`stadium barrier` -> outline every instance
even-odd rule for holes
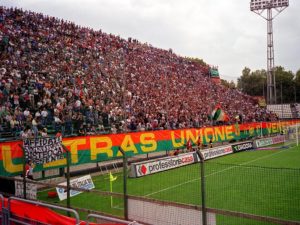
[[[190,225],[192,224],[203,225],[203,220],[201,212],[201,207],[197,207],[189,205],[180,204],[162,201],[142,198],[130,196],[128,203],[129,212],[128,210],[129,219],[133,219],[139,221],[144,224],[153,224],[166,225],[171,224]],[[215,213],[209,212],[207,214],[207,221],[206,225],[216,225],[216,217]]]
[[[272,225],[276,224],[293,225],[300,225],[300,221],[295,221],[285,220],[277,218],[246,213],[240,212],[221,209],[217,209],[208,207],[206,209],[207,214],[206,218],[206,222],[207,223],[203,222],[202,211],[202,207],[197,205],[193,205],[159,200],[142,197],[134,196],[129,196],[129,218],[133,219],[133,218],[143,224],[149,224],[154,225],[158,224],[163,225],[175,224],[186,225],[214,225],[231,224],[227,222],[232,220],[233,224],[259,224]],[[220,220],[220,216],[229,220],[228,221],[224,220]]]
[[[14,197],[10,197],[6,199],[0,194],[1,201],[0,214],[0,225],[20,224],[29,225],[35,224],[42,225],[50,224],[63,225],[83,225],[87,224],[94,225],[100,224],[110,225],[114,224],[125,225],[125,224],[132,225],[139,225],[139,223],[132,221],[128,221],[107,216],[92,214],[88,214],[86,221],[81,221],[78,214],[76,210],[54,205],[31,200],[28,200]],[[65,216],[51,210],[51,209],[58,210],[69,214],[73,214],[74,217]],[[96,219],[96,223],[92,222],[91,223],[91,219]]]
[[[254,143],[249,141],[250,142],[244,142],[236,144],[231,145],[234,153],[240,152],[243,151],[250,150],[254,148]]]
[[[273,122],[251,123],[211,127],[195,128],[176,130],[163,130],[116,134],[112,134],[89,136],[69,137],[62,140],[63,144],[70,150],[71,156],[70,162],[72,166],[85,165],[83,164],[96,163],[119,158],[121,155],[118,150],[119,146],[122,147],[128,156],[136,156],[174,150],[175,149],[182,149],[186,147],[187,140],[191,140],[191,143],[195,145],[200,137],[202,144],[207,145],[211,139],[215,143],[219,143],[233,141],[242,141],[257,137],[268,135],[274,135],[278,134],[286,127],[294,124],[298,121],[287,121],[283,122]],[[23,142],[19,140],[18,141],[0,142],[0,175],[7,176],[14,176],[18,175],[22,172],[24,156],[21,147]],[[67,166],[66,158],[54,162],[44,163],[36,166],[35,172],[41,172],[40,178],[44,175],[52,175],[44,172],[56,168],[55,175],[61,175],[59,168],[63,168]]]
[[[130,225],[142,225],[140,224],[135,221],[127,221],[119,219],[106,216],[95,214],[89,214],[87,217],[87,221],[86,225],[90,225],[90,220],[92,219],[96,219],[98,223],[99,222],[111,222]]]
[[[30,224],[35,221],[39,221],[39,224],[72,224],[79,225],[80,223],[79,214],[75,210],[40,202],[14,197],[10,197],[7,201],[7,209],[9,213],[8,216],[8,222],[10,225],[10,222],[25,224]],[[73,214],[75,218],[63,216],[53,212],[49,208],[57,210],[63,211],[69,214]]]
[[[268,146],[276,144],[283,143],[285,140],[285,136],[283,135],[279,135],[281,136],[277,136],[268,138],[259,139],[254,141],[254,146],[255,148],[259,148]]]
[[[175,156],[164,157],[162,158],[151,160],[136,163],[132,163],[130,166],[130,170],[129,177],[133,178],[134,177],[140,177],[172,169],[188,165],[199,162],[200,161],[198,155],[194,152],[190,153],[186,153]]]
[[[0,223],[1,225],[5,225],[6,224],[5,221],[6,223],[4,216],[4,209],[5,211],[4,206],[4,198],[2,194],[0,194],[0,205],[1,203],[0,208]]]
[[[257,211],[249,212],[242,212],[242,209],[231,208],[228,210],[222,209],[222,206],[216,205],[210,205],[211,198],[211,190],[217,188],[219,192],[223,192],[230,193],[231,186],[237,183],[235,179],[227,186],[222,187],[222,183],[216,182],[212,187],[208,181],[209,186],[201,192],[200,181],[206,180],[203,178],[218,175],[221,181],[223,176],[232,175],[227,171],[235,171],[239,172],[243,171],[241,178],[245,184],[240,187],[241,191],[243,189],[247,190],[247,194],[254,191],[259,192],[264,190],[251,189],[252,184],[242,177],[249,175],[249,171],[264,170],[268,176],[272,175],[275,180],[281,179],[288,177],[285,173],[293,173],[294,178],[286,182],[290,184],[292,180],[299,180],[299,170],[289,171],[283,170],[281,175],[276,171],[269,172],[273,168],[261,168],[239,165],[216,164],[207,160],[206,164],[216,168],[203,171],[197,162],[190,166],[186,166],[181,168],[183,172],[179,174],[179,181],[172,177],[172,171],[167,171],[153,175],[148,176],[150,181],[146,187],[138,185],[138,189],[144,189],[151,193],[140,193],[140,196],[134,196],[134,200],[141,202],[148,202],[143,196],[155,200],[157,205],[145,203],[140,209],[144,210],[158,208],[163,205],[171,210],[169,216],[180,215],[182,208],[187,209],[186,204],[199,209],[204,194],[208,199],[208,205],[207,212],[211,212],[216,214],[216,221],[220,220],[220,215],[227,218],[240,218],[257,221],[266,221],[278,224],[300,224],[300,223],[273,217],[283,213],[274,211],[274,215],[259,215]],[[118,179],[122,180],[123,192],[119,193],[113,192],[112,189],[107,191],[92,190],[88,190],[77,185],[68,187],[70,190],[81,191],[95,202],[101,204],[104,199],[110,201],[111,209],[115,207],[123,207],[122,212],[125,219],[132,218],[131,212],[136,212],[132,209],[131,196],[135,191],[128,188],[127,179],[127,163],[129,159],[123,150],[123,163],[115,171],[112,166],[105,171],[101,171],[101,176],[105,176],[110,182],[110,172],[113,171],[120,174]],[[230,145],[201,150],[205,159],[209,159],[249,149],[252,142],[243,142]],[[26,179],[26,184],[33,184],[37,185],[37,189],[46,188],[54,188],[69,189],[65,185],[54,183],[35,181]],[[78,203],[71,201],[71,205],[67,206],[86,213],[94,212],[103,214],[103,212],[93,208],[93,203],[88,208],[84,208],[85,199]],[[260,139],[262,144],[270,144],[279,143],[285,138],[281,136],[276,136],[270,138]],[[180,187],[185,185],[192,185],[188,187],[196,189],[190,193],[195,195],[187,202],[189,192],[184,188]],[[175,194],[170,194],[170,196],[165,196],[161,194],[165,191],[173,190],[174,187],[176,190]],[[286,185],[284,180],[279,180],[275,187]],[[16,178],[0,177],[0,178],[17,181],[21,180]],[[160,186],[167,182],[172,188]],[[155,211],[157,214],[169,209],[161,209]],[[225,199],[229,197],[235,199],[234,195],[228,195],[223,197]],[[168,198],[168,201],[163,201],[156,199],[158,197],[163,199]],[[259,176],[254,174],[252,182]],[[198,210],[199,217],[201,218],[201,210]],[[122,201],[116,201],[112,198],[118,198]],[[297,208],[297,201],[293,207]],[[191,156],[195,153],[186,154]],[[184,212],[188,215],[190,211]],[[144,213],[146,219],[149,217]],[[186,197],[182,199],[180,195]],[[171,207],[166,202],[171,203]],[[158,174],[159,179],[155,178]],[[131,195],[127,194],[128,190]],[[201,177],[202,171],[204,175]],[[229,198],[226,202],[230,202]],[[264,180],[263,176],[259,175]],[[65,178],[70,180],[70,177]],[[292,192],[296,190],[289,190]],[[176,207],[174,208],[173,202]]]
[[[222,146],[208,149],[202,150],[201,151],[202,155],[203,153],[204,160],[206,160],[222,156],[223,156],[234,153],[233,152],[232,147],[231,145],[224,145],[226,146]]]

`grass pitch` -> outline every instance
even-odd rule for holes
[[[300,146],[295,147],[285,148],[274,150],[256,150],[237,153],[206,161],[205,166],[206,199],[207,207],[241,212],[251,214],[272,217],[289,220],[300,221]],[[199,164],[191,165],[139,178],[128,178],[128,194],[133,195],[181,203],[196,205],[201,205],[200,168]],[[122,216],[124,212],[123,209],[123,199],[114,197],[102,196],[92,193],[84,193],[71,198],[71,206],[100,211],[114,215]],[[216,224],[272,224],[218,215]],[[97,190],[110,191],[109,174],[92,177]],[[114,173],[113,175],[119,177],[112,184],[113,192],[123,193],[123,178],[121,173]],[[39,192],[39,199],[50,202],[58,202],[65,206],[66,202],[47,198],[47,192]]]

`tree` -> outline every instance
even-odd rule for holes
[[[283,67],[279,66],[275,68],[276,93],[277,101],[278,104],[283,103],[291,103],[295,102],[295,98],[300,100],[300,84],[300,70],[296,73],[296,77],[291,71],[286,71]],[[249,95],[254,96],[262,96],[267,97],[267,72],[264,70],[257,70],[252,72],[249,68],[245,67],[242,72],[242,76],[238,80],[237,88]]]
[[[242,72],[242,76],[239,78],[238,79],[237,88],[241,90],[243,92],[249,95],[254,96],[261,96],[265,95],[266,91],[265,92],[266,82],[266,71],[264,70],[257,70],[253,72],[251,72],[251,70],[249,68],[245,67]]]
[[[194,62],[203,66],[207,66],[208,64],[206,62],[205,63],[203,59],[196,58],[190,57],[186,57],[187,59],[192,61],[193,62]]]
[[[294,74],[290,71],[285,71],[284,67],[279,66],[275,68],[276,91],[277,101],[278,104],[285,103],[290,103],[294,102],[294,93],[295,93],[294,89],[295,85]]]
[[[295,81],[294,92],[294,102],[300,102],[300,68],[296,73],[294,83]]]
[[[229,82],[226,80],[221,79],[221,84],[226,87],[228,88],[235,89],[236,87],[235,83],[233,82],[235,81],[231,81]]]

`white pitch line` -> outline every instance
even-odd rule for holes
[[[262,159],[267,158],[274,155],[278,154],[282,152],[286,152],[288,150],[281,150],[283,151],[276,152],[272,154],[260,157],[250,161],[236,165],[237,166],[232,166],[228,168],[212,173],[205,176],[206,177],[208,177],[231,169],[239,166],[248,164]],[[179,184],[162,189],[158,191],[154,192],[144,195],[145,197],[149,196],[165,191],[190,183],[195,181],[200,180],[200,178],[196,178]]]

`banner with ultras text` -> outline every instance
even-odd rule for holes
[[[199,137],[202,144],[207,144],[211,138],[215,142],[246,139],[256,137],[263,135],[276,134],[280,133],[282,127],[295,124],[298,121],[286,121],[284,122],[271,122],[239,124],[223,126],[207,127],[196,129],[166,130],[137,132],[117,134],[110,134],[90,136],[79,137],[63,138],[62,143],[69,149],[71,157],[71,165],[76,165],[113,159],[117,157],[121,157],[121,153],[117,150],[121,147],[125,151],[127,156],[131,156],[157,152],[164,151],[169,151],[175,149],[181,149],[185,148],[187,140],[191,140],[192,145],[197,145]],[[4,142],[0,143],[0,175],[7,176],[12,176],[21,174],[23,166],[24,158],[23,153],[19,145],[22,145],[22,141],[13,141],[11,142]],[[64,156],[52,162],[47,162],[36,166],[34,171],[40,171],[67,166],[67,162]],[[43,155],[39,156],[41,159],[48,158]],[[56,151],[52,151],[54,155],[59,155]]]

